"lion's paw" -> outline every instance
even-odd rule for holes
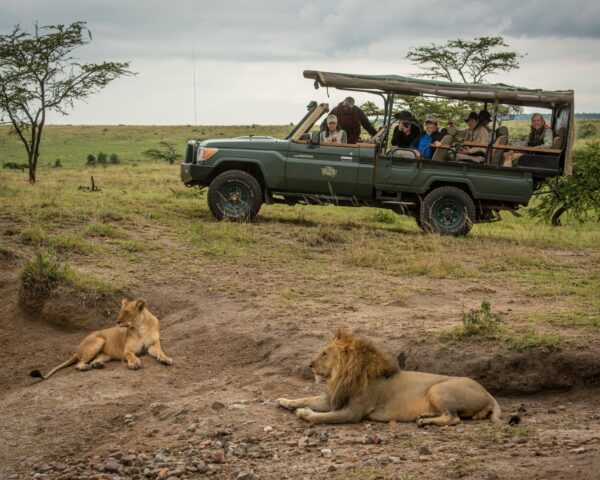
[[[310,417],[313,413],[313,411],[309,408],[300,408],[296,410],[296,413],[297,417],[305,420],[310,421]]]
[[[173,360],[171,358],[167,357],[162,357],[164,358],[159,359],[160,362],[166,365],[173,365]]]
[[[140,368],[141,366],[141,364],[138,360],[137,362],[129,362],[128,364],[128,368],[134,370],[136,370]]]
[[[276,398],[275,404],[280,407],[291,410],[292,408],[290,405],[290,400],[289,400],[286,398],[278,398],[277,400]]]

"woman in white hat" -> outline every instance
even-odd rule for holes
[[[346,132],[339,127],[338,122],[337,116],[331,113],[327,118],[326,129],[321,132],[321,142],[340,143],[347,143],[347,136]]]

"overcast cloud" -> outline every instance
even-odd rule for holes
[[[129,61],[137,76],[119,79],[86,103],[78,103],[68,117],[51,116],[54,123],[127,124],[194,124],[192,48],[196,58],[197,122],[201,124],[284,123],[297,120],[304,112],[304,106],[312,99],[337,103],[345,93],[336,91],[314,90],[311,82],[302,78],[304,68],[370,74],[414,74],[419,70],[404,59],[409,48],[459,38],[502,35],[511,48],[525,55],[519,70],[487,79],[529,87],[576,90],[577,111],[600,111],[600,95],[597,91],[597,80],[600,76],[600,2],[592,0],[566,1],[527,1],[505,0],[502,4],[473,1],[432,1],[425,5],[422,1],[310,0],[298,1],[256,0],[252,2],[173,0],[169,1],[75,0],[1,0],[0,32],[8,33],[16,23],[29,30],[36,20],[42,25],[86,20],[93,36],[92,43],[76,52],[83,61]],[[359,102],[369,98],[356,95]]]

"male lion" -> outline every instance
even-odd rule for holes
[[[368,340],[337,330],[330,342],[309,363],[317,379],[322,376],[326,381],[326,395],[296,399],[279,398],[276,402],[281,407],[296,411],[297,416],[312,423],[341,423],[358,422],[364,418],[375,421],[396,421],[409,422],[416,421],[419,426],[432,425],[442,426],[459,424],[462,419],[483,419],[489,416],[494,423],[500,418],[500,406],[494,398],[483,386],[468,377],[453,377],[413,371],[401,371],[395,362]]]
[[[112,360],[126,360],[129,369],[138,369],[141,365],[139,359],[136,355],[146,351],[152,356],[156,357],[158,361],[167,365],[172,365],[172,359],[166,356],[161,348],[159,337],[159,320],[147,309],[145,300],[130,301],[123,299],[116,326],[91,333],[80,343],[73,356],[44,375],[37,369],[30,372],[31,376],[46,379],[59,370],[76,363],[75,368],[80,371],[85,371],[93,368],[103,368],[104,364]]]

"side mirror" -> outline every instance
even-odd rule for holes
[[[319,145],[320,143],[320,131],[316,131],[312,132],[311,138],[308,145],[309,145],[309,147],[313,148]]]

